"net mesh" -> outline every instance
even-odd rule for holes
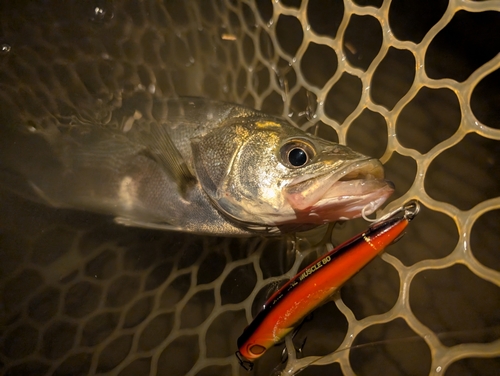
[[[134,113],[134,98],[140,94],[155,96],[195,95],[241,103],[286,117],[299,127],[381,159],[397,188],[388,210],[416,198],[425,206],[405,237],[348,282],[331,300],[308,317],[294,338],[268,351],[256,364],[252,374],[378,374],[383,369],[385,374],[494,374],[500,367],[500,255],[498,251],[500,214],[499,139],[500,1],[316,1],[142,1],[108,2],[106,1],[3,5],[0,40],[0,92],[2,120],[40,131],[71,125],[73,119],[118,126]],[[131,375],[225,375],[244,374],[234,355],[237,338],[272,291],[328,247],[311,236],[292,239],[224,239],[123,228],[100,216],[45,208],[2,191],[0,225],[0,324],[0,366],[4,375],[69,375],[102,374]],[[333,242],[342,240],[367,226],[365,221],[353,221],[333,231]]]

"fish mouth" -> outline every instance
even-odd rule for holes
[[[370,158],[352,162],[340,169],[317,176],[304,179],[304,177],[298,178],[291,182],[284,190],[284,196],[296,213],[297,219],[316,224],[356,218],[363,214],[368,215],[376,211],[394,191],[393,183],[384,179],[384,168],[378,159]]]

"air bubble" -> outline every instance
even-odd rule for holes
[[[0,45],[0,55],[5,55],[9,53],[11,49],[11,46],[9,44],[5,43],[4,43]]]
[[[111,4],[107,4],[103,5],[104,1],[99,1],[93,8],[91,12],[90,20],[97,23],[102,23],[106,22],[110,20],[114,17],[113,9]]]
[[[104,17],[106,13],[106,12],[103,8],[97,7],[95,7],[94,12],[95,16],[98,18],[104,18]]]

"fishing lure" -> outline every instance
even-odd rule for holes
[[[318,259],[301,271],[268,299],[263,308],[238,339],[237,344],[239,349],[236,353],[241,365],[247,369],[251,369],[253,362],[264,354],[266,350],[281,340],[299,324],[301,320],[320,305],[347,281],[386,247],[400,238],[408,223],[418,214],[420,207],[418,201],[413,200],[376,221],[364,232],[352,238]]]

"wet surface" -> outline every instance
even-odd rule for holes
[[[401,1],[391,3],[388,25],[378,22],[387,14],[378,9],[382,2],[355,1],[378,8],[357,8],[349,22],[342,23],[343,3],[301,2],[164,2],[86,2],[2,4],[0,24],[0,133],[66,130],[76,121],[117,128],[135,111],[138,96],[149,98],[182,95],[194,95],[249,104],[286,117],[325,138],[341,140],[356,150],[381,158],[397,188],[391,207],[415,197],[425,206],[400,241],[349,281],[333,299],[308,318],[294,340],[297,359],[281,365],[283,344],[271,349],[256,364],[252,375],[268,375],[276,369],[296,370],[310,364],[301,374],[372,375],[383,369],[389,374],[493,375],[500,366],[498,216],[500,187],[497,169],[500,137],[492,98],[498,98],[497,76],[500,47],[491,28],[500,23],[500,13],[481,3],[486,12],[458,12],[432,34],[426,34],[445,11],[436,5],[427,18],[407,20]],[[238,336],[270,294],[308,260],[312,260],[327,247],[312,247],[308,241],[299,241],[297,254],[288,239],[227,239],[130,228],[114,224],[112,218],[89,213],[50,208],[20,197],[26,187],[21,184],[0,193],[0,368],[5,375],[85,375],[89,374],[146,375],[225,375],[244,374],[234,356]],[[8,154],[1,152],[0,167],[14,162],[21,153],[45,166],[39,174],[50,172],[50,161],[42,149],[20,150],[10,144]],[[357,220],[334,229],[332,242],[337,244],[367,227],[366,221]],[[414,69],[416,60],[430,77],[467,80],[463,86],[453,81],[434,81]],[[421,45],[400,42],[426,40],[432,38],[427,54]],[[455,45],[457,26],[461,34],[474,36]],[[394,29],[395,40],[386,38],[389,23]],[[324,18],[327,9],[337,16]],[[350,351],[335,351],[357,345]]]

